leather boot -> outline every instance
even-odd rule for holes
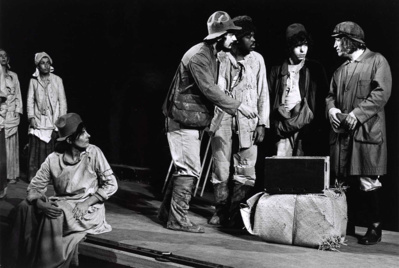
[[[374,245],[381,241],[382,236],[382,232],[381,223],[373,223],[368,229],[365,235],[361,238],[360,237],[359,243],[365,245]]]
[[[382,234],[382,230],[380,221],[379,204],[379,193],[378,189],[370,191],[364,192],[365,199],[367,206],[368,210],[367,215],[368,213],[368,221],[371,223],[365,235],[361,239],[360,237],[359,243],[365,245],[372,245],[376,244],[381,241]]]
[[[231,198],[231,202],[229,212],[229,217],[230,215],[229,221],[227,226],[231,228],[242,228],[244,225],[241,217],[240,210],[240,203],[245,201],[246,198],[248,193],[252,188],[252,186],[246,185],[235,181],[234,184],[233,192]]]
[[[186,176],[176,176],[174,181],[168,221],[167,224],[167,228],[173,230],[190,232],[195,233],[204,233],[204,229],[190,221],[188,217],[189,202],[190,202],[192,196],[192,192],[196,181],[196,177]]]
[[[163,201],[158,211],[158,213],[157,218],[164,224],[166,224],[168,220],[170,208],[171,201],[172,195],[173,190],[174,176],[172,176],[170,181],[169,182],[166,190],[164,196]]]
[[[229,192],[227,181],[226,182],[222,182],[217,184],[213,184],[214,189],[215,207],[215,211],[212,217],[209,221],[208,223],[212,225],[224,225],[227,223],[228,217],[228,207],[227,207]]]

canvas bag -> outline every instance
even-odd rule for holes
[[[307,100],[307,96],[309,84],[309,71],[310,70],[306,69],[306,75],[305,86],[306,92],[304,97],[300,103],[299,103],[293,108],[288,112],[285,109],[284,104],[279,104],[278,111],[280,115],[283,119],[278,122],[277,129],[278,134],[283,137],[298,131],[313,120],[314,115],[309,106]]]

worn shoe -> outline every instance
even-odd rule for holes
[[[220,216],[215,212],[212,216],[210,220],[209,219],[208,224],[213,225],[222,225],[226,224],[226,220],[228,220],[222,216]]]
[[[381,242],[382,234],[381,224],[378,224],[378,226],[373,225],[370,227],[368,229],[365,235],[361,238],[360,237],[359,243],[365,245],[374,245],[378,243],[379,242]]]
[[[208,224],[213,225],[226,225],[228,222],[228,217],[227,213],[228,213],[226,209],[222,208],[220,209],[216,208],[216,210],[212,217],[211,218],[208,222]]]
[[[8,179],[8,184],[16,184],[17,182],[17,180],[15,179],[10,179],[9,181]]]
[[[179,224],[174,224],[174,222],[168,222],[167,225],[167,229],[178,231],[181,231],[195,233],[203,233],[205,232],[203,228],[200,226],[191,222],[191,225],[187,225],[183,226]]]

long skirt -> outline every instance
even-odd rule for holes
[[[15,134],[7,138],[6,139],[7,164],[7,179],[9,180],[16,179],[20,176],[19,157],[19,141],[18,132],[15,133]]]
[[[86,232],[77,232],[64,235],[63,228],[64,215],[54,219],[51,219],[38,212],[37,208],[24,200],[16,207],[14,224],[10,233],[8,248],[9,252],[6,258],[7,267],[12,268],[16,267],[21,268],[51,268],[55,267],[60,268],[68,268],[71,264],[78,265],[77,254],[78,244],[86,236]]]
[[[5,132],[3,128],[1,131],[0,129],[0,195],[2,195],[3,191],[7,186],[7,160],[6,151]]]
[[[36,174],[41,165],[45,160],[48,155],[54,151],[54,147],[57,135],[58,134],[53,130],[51,140],[47,143],[41,140],[37,137],[33,135],[29,135],[29,140],[28,163],[28,181],[30,182],[31,180]]]

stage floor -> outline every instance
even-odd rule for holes
[[[218,228],[207,224],[207,220],[211,217],[212,212],[211,203],[208,198],[195,198],[190,209],[190,218],[195,222],[204,226],[205,234],[196,234],[172,231],[165,228],[157,221],[156,214],[161,202],[159,198],[155,198],[151,187],[146,184],[128,181],[120,181],[118,193],[106,203],[106,213],[107,221],[114,227],[112,232],[95,236],[94,240],[106,243],[93,244],[89,238],[79,246],[79,254],[131,267],[269,267],[397,267],[399,260],[399,232],[383,231],[382,243],[372,246],[364,246],[357,243],[357,237],[347,236],[347,245],[341,246],[340,252],[322,251],[316,249],[294,246],[267,243],[247,233],[243,230],[231,230]],[[9,214],[13,207],[25,198],[27,183],[20,180],[17,184],[9,185],[7,198],[0,200],[1,243],[4,248],[4,239],[7,226],[10,222]],[[160,252],[173,254],[165,256],[177,256],[179,260],[186,258],[193,263],[188,266],[177,262],[164,262],[153,256]],[[365,233],[365,228],[357,227],[356,230],[359,235]],[[114,249],[103,245],[107,244],[117,245]]]

